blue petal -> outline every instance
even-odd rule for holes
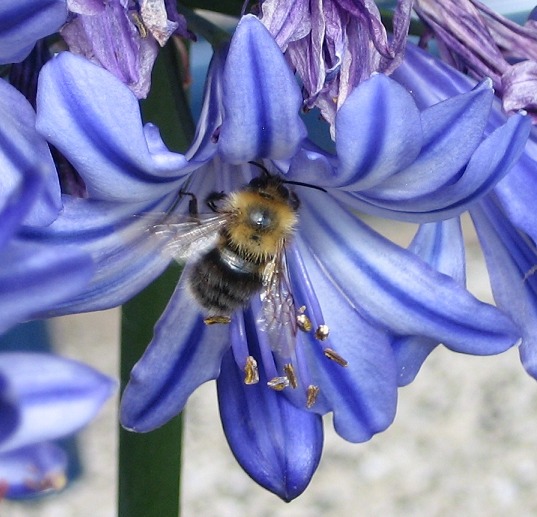
[[[302,195],[303,205],[301,211],[301,235],[334,283],[364,317],[395,334],[406,335],[423,335],[434,339],[457,351],[476,354],[492,354],[502,352],[516,343],[519,337],[519,331],[509,317],[494,307],[479,301],[449,277],[437,272],[414,255],[386,240],[372,231],[348,212],[329,196],[311,189],[304,189]]]
[[[410,94],[398,84],[383,74],[378,74],[360,84],[345,101],[336,117],[336,147],[340,165],[336,181],[338,186],[344,186],[348,189],[363,190],[374,186],[411,164],[417,157],[421,149],[423,137],[419,112]]]
[[[306,136],[306,129],[298,114],[302,101],[300,91],[295,79],[281,51],[263,24],[254,15],[246,15],[241,18],[231,43],[224,71],[223,94],[225,115],[219,138],[219,149],[225,160],[231,163],[239,163],[260,158],[284,159],[292,156],[300,143]]]
[[[20,411],[17,405],[16,399],[14,396],[7,380],[4,376],[0,376],[0,443],[2,443],[8,436],[12,434],[20,422]]]
[[[490,81],[484,81],[470,92],[452,97],[421,112],[421,122],[424,137],[423,148],[418,158],[408,167],[375,188],[368,191],[368,196],[384,200],[407,200],[433,192],[456,179],[460,170],[468,161],[483,138],[483,133],[490,110],[493,94]]]
[[[69,161],[83,178],[90,196],[96,199],[126,202],[134,202],[159,198],[177,187],[182,177],[188,172],[186,160],[182,155],[170,152],[162,143],[154,126],[143,127],[137,100],[127,87],[107,71],[78,56],[65,52],[47,63],[40,74],[37,99],[37,128]]]
[[[151,203],[124,204],[86,199],[72,198],[67,195],[64,199],[64,211],[52,225],[45,228],[25,228],[22,234],[29,243],[42,243],[57,249],[59,254],[65,247],[71,247],[91,256],[95,263],[95,274],[86,288],[51,308],[44,315],[48,316],[109,308],[123,303],[149,284],[155,278],[164,271],[170,261],[170,257],[165,255],[155,248],[146,227],[150,221],[136,215],[152,210],[163,214],[173,201],[171,195],[155,204]]]
[[[367,322],[353,306],[333,284],[301,237],[297,237],[296,244],[301,255],[290,253],[288,259],[294,295],[299,306],[303,301],[304,284],[310,281],[317,296],[325,323],[330,328],[329,345],[349,363],[345,368],[325,357],[320,344],[311,334],[300,333],[296,353],[302,353],[306,359],[312,384],[321,388],[312,410],[322,414],[333,410],[335,430],[345,439],[354,442],[362,442],[370,439],[372,435],[386,429],[391,423],[395,415],[397,394],[395,361],[390,346],[391,335]],[[307,312],[313,308],[306,307]]]
[[[2,123],[0,127],[0,166],[2,171],[1,186],[2,196],[14,190],[24,180],[24,176],[39,174],[41,184],[39,188],[33,186],[35,200],[31,209],[25,219],[25,223],[33,225],[46,225],[51,223],[57,216],[61,209],[60,190],[56,170],[47,143],[35,130],[35,112],[23,95],[5,81],[0,80],[0,119]]]
[[[497,201],[492,195],[474,208],[471,212],[485,257],[495,300],[499,306],[509,314],[521,327],[523,334],[520,352],[523,365],[530,375],[537,378],[537,276],[536,272],[537,256],[537,249],[534,242],[515,228],[502,211]]]
[[[46,442],[25,447],[9,452],[0,453],[0,485],[5,482],[7,490],[4,496],[9,499],[20,499],[40,495],[47,492],[62,489],[65,485],[68,459],[64,450],[55,444]]]
[[[247,386],[243,381],[243,374],[236,364],[231,350],[223,357],[222,370],[217,382],[220,412],[226,438],[237,460],[249,475],[259,484],[287,501],[294,499],[305,490],[321,459],[323,437],[322,420],[320,416],[295,407],[282,394],[267,387],[264,372],[260,368],[260,383]],[[253,354],[258,355],[255,344],[250,342]]]
[[[535,201],[537,198],[537,177],[535,170],[537,159],[537,135],[534,129],[526,143],[525,150],[520,159],[513,167],[510,172],[495,188],[495,192],[502,204],[504,210],[511,221],[521,230],[530,236],[537,243],[537,226],[534,219],[535,207]]]
[[[16,240],[2,250],[0,256],[2,260],[2,268],[0,272],[0,333],[5,331],[14,324],[35,316],[39,312],[46,310],[78,293],[87,285],[93,272],[93,263],[88,255],[67,248],[61,249],[55,249],[51,246],[39,245]]]
[[[36,41],[59,30],[67,18],[66,0],[19,0],[15,2],[4,1],[0,7],[0,64],[20,62],[30,53]]]
[[[413,240],[408,249],[414,253],[436,270],[452,277],[462,286],[466,285],[465,274],[465,262],[464,243],[459,219],[452,219],[439,223],[422,225]],[[425,359],[439,343],[433,339],[420,336],[408,336],[398,338],[393,341],[392,346],[398,366],[398,382],[401,387],[413,381]]]
[[[35,353],[6,353],[0,354],[0,374],[7,379],[11,391],[20,411],[20,423],[12,434],[0,444],[0,452],[6,452],[39,442],[63,437],[76,431],[89,422],[96,414],[106,399],[111,395],[114,384],[109,378],[81,363],[47,354]]]
[[[378,197],[371,196],[371,191],[356,194],[356,198],[360,198],[369,205],[365,210],[378,216],[393,217],[401,220],[417,222],[426,220],[433,221],[457,216],[493,189],[497,183],[506,175],[522,153],[531,126],[529,117],[514,115],[508,119],[507,123],[496,130],[478,146],[464,170],[457,172],[456,177],[441,186],[435,191],[408,198],[415,193],[405,185],[392,200],[393,191],[377,192]],[[438,168],[432,176],[437,176]]]
[[[143,355],[131,372],[130,380],[122,396],[121,409],[121,422],[123,426],[137,432],[147,432],[159,427],[182,411],[188,397],[199,385],[218,376],[223,355],[229,347],[229,341],[219,325],[213,326],[205,325],[200,310],[190,294],[186,291],[184,277],[178,285],[167,307],[155,327],[153,339]],[[187,269],[183,276],[188,274]]]

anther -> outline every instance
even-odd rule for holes
[[[231,322],[231,318],[227,316],[222,316],[217,315],[213,316],[209,316],[205,318],[204,317],[204,322],[206,325],[221,324],[228,324]]]
[[[135,26],[139,33],[141,38],[145,39],[148,35],[148,32],[146,27],[139,13],[137,12],[131,12],[132,19]]]
[[[246,364],[244,368],[245,376],[244,381],[246,385],[251,385],[255,384],[259,382],[259,376],[257,362],[252,356],[248,356],[246,360]]]
[[[312,330],[312,325],[311,321],[307,315],[305,313],[306,308],[307,307],[303,306],[298,310],[297,318],[296,316],[297,325],[300,330],[304,332],[308,332]]]
[[[298,384],[297,377],[294,369],[292,365],[292,364],[289,363],[284,365],[284,371],[291,387],[293,388],[297,388]]]
[[[290,385],[289,380],[286,376],[282,376],[280,377],[275,377],[269,381],[267,383],[268,386],[276,391],[281,391]]]
[[[322,324],[317,327],[315,334],[315,338],[321,341],[323,341],[327,339],[329,334],[329,328],[326,324]]]
[[[320,389],[318,386],[314,385],[309,385],[307,390],[307,394],[306,407],[309,409],[314,405],[317,399]]]
[[[330,348],[325,348],[324,351],[325,356],[331,360],[332,360],[341,366],[345,367],[348,365],[348,361],[347,361],[341,356],[336,352]]]

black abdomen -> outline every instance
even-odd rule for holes
[[[240,271],[231,267],[223,258],[219,249],[215,248],[203,256],[193,267],[190,277],[190,286],[194,295],[202,307],[213,313],[224,315],[229,315],[235,310],[247,304],[251,297],[262,288],[262,280],[258,273]]]

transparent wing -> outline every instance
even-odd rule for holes
[[[226,224],[227,214],[220,214],[195,217],[171,214],[166,216],[163,220],[154,222],[147,227],[152,239],[160,250],[174,259],[181,262],[200,254],[214,246],[218,237],[219,230]]]
[[[263,281],[263,290],[261,294],[261,313],[258,320],[262,330],[268,334],[272,350],[277,353],[283,358],[293,358],[297,331],[297,313],[291,290],[285,256],[282,250],[265,267]]]

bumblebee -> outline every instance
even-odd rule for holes
[[[309,184],[285,180],[261,167],[264,174],[254,178],[245,186],[228,194],[221,192],[211,193],[204,201],[213,214],[199,215],[197,205],[197,198],[193,193],[182,192],[183,196],[190,196],[190,218],[178,221],[170,213],[159,223],[151,225],[150,231],[161,240],[166,251],[178,261],[187,263],[184,274],[193,297],[206,312],[204,322],[208,325],[230,323],[232,314],[238,309],[247,305],[256,293],[260,295],[261,311],[257,320],[267,333],[271,348],[287,361],[283,367],[284,375],[275,377],[266,384],[273,389],[280,390],[288,386],[297,387],[298,382],[293,362],[296,331],[312,332],[315,339],[322,342],[328,338],[329,328],[323,323],[314,329],[304,306],[296,309],[287,272],[285,251],[298,224],[299,198],[287,185],[291,184],[323,189]],[[244,367],[246,384],[255,384],[259,379],[256,360],[250,355]],[[342,366],[347,366],[347,361],[330,348],[323,346],[324,355]],[[314,403],[320,388],[308,384],[306,405],[309,409]]]
[[[264,174],[253,179],[244,187],[228,194],[217,192],[211,194],[204,200],[214,215],[203,218],[197,212],[197,200],[192,193],[182,192],[192,197],[189,222],[174,222],[171,218],[153,226],[151,231],[166,241],[165,247],[178,262],[187,262],[195,253],[199,255],[187,270],[189,288],[197,302],[207,311],[206,324],[229,323],[233,312],[247,304],[255,293],[265,290],[263,297],[270,304],[271,290],[278,299],[275,303],[282,304],[281,287],[284,272],[283,253],[296,227],[298,220],[299,199],[293,191],[286,187],[287,182],[263,169]]]

